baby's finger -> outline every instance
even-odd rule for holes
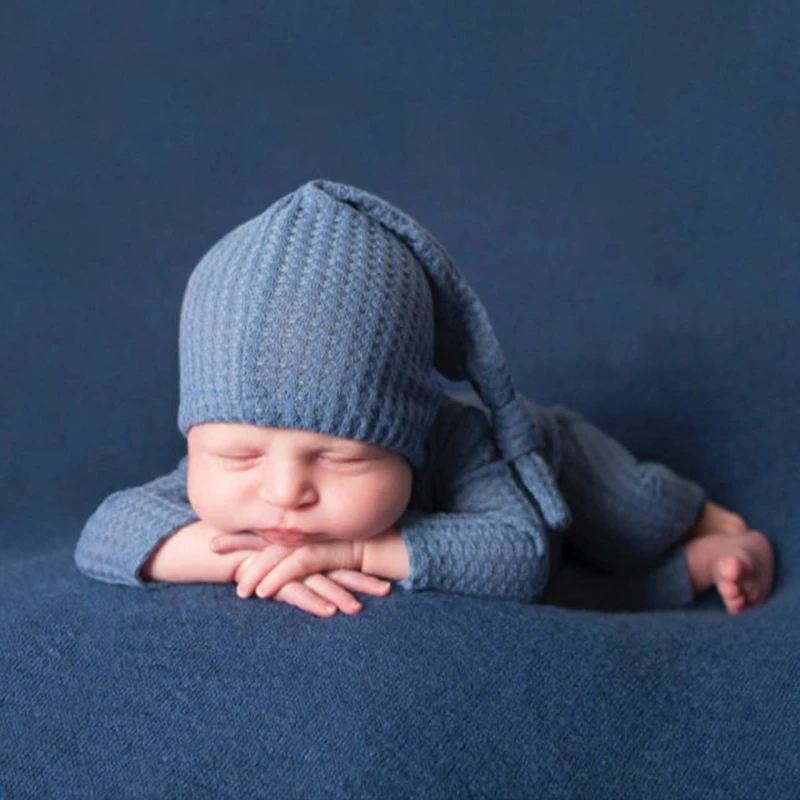
[[[241,550],[261,550],[266,548],[270,544],[264,538],[257,534],[249,532],[239,532],[235,533],[226,533],[220,534],[212,538],[209,543],[210,549],[214,552],[220,554],[225,554]]]
[[[356,597],[329,577],[321,574],[309,575],[303,583],[321,596],[335,605],[338,609],[347,614],[357,614],[363,609],[363,605],[358,601]]]
[[[282,587],[274,599],[293,605],[309,613],[322,617],[330,617],[337,613],[336,606],[316,593],[313,589],[299,582],[290,582]]]
[[[300,580],[310,575],[323,571],[315,564],[316,560],[307,548],[298,548],[296,551],[283,558],[268,573],[263,570],[255,588],[256,595],[263,598],[275,595],[281,587],[291,582]]]
[[[266,576],[279,564],[283,561],[291,550],[280,546],[270,546],[244,561],[236,574],[237,590],[237,595],[242,598],[250,597],[261,580]]]
[[[352,591],[377,596],[385,596],[391,592],[391,582],[354,570],[336,570],[324,573],[338,584]]]

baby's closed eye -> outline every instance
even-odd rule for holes
[[[365,456],[330,454],[324,453],[304,460],[310,465],[317,463],[325,467],[343,468],[364,466],[375,460]],[[255,466],[262,463],[265,457],[260,454],[252,453],[242,454],[218,454],[217,457],[226,463],[242,467]]]
[[[322,456],[321,456],[319,460],[320,465],[326,468],[341,470],[360,470],[369,466],[371,462],[371,459],[360,457]]]

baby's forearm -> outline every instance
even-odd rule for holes
[[[141,577],[146,580],[180,583],[206,582],[223,583],[235,582],[237,569],[256,550],[238,549],[228,553],[216,553],[210,547],[208,543],[221,532],[201,519],[181,528],[161,543],[142,568],[140,572]],[[402,580],[408,578],[410,569],[407,549],[398,531],[394,527],[385,533],[364,542],[361,572],[391,580]]]
[[[409,555],[405,544],[398,530],[393,528],[384,533],[364,542],[362,565],[361,571],[367,574],[394,580],[403,580],[409,578],[410,568]]]
[[[234,576],[238,567],[253,551],[241,550],[225,554],[219,554],[212,551],[209,546],[210,540],[221,532],[204,521],[199,520],[181,528],[161,543],[140,571],[141,577],[146,580],[180,583],[229,583],[234,581]]]

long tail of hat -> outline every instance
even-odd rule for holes
[[[444,376],[453,381],[469,380],[483,403],[491,413],[495,439],[504,458],[511,463],[524,486],[537,502],[546,523],[554,530],[563,530],[571,523],[571,516],[551,469],[537,449],[541,440],[535,421],[522,396],[514,386],[508,366],[483,304],[455,267],[447,252],[430,233],[409,216],[382,199],[355,187],[324,180],[315,180],[312,185],[339,200],[350,204],[394,233],[409,247],[426,270],[433,295],[435,320],[435,368]]]

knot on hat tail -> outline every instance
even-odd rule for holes
[[[544,434],[533,415],[523,395],[513,387],[511,399],[493,411],[493,425],[496,439],[501,450],[508,460],[514,460],[520,456],[533,450],[542,451],[544,447]]]
[[[571,523],[571,513],[559,489],[551,468],[540,454],[545,448],[544,432],[522,394],[515,390],[511,399],[493,413],[493,425],[496,439],[502,453],[515,469],[524,486],[530,493],[538,505],[546,524],[553,530],[565,530]]]
[[[569,527],[572,521],[571,513],[559,490],[551,469],[538,453],[532,451],[515,459],[512,463],[525,487],[531,494],[537,503],[546,524],[554,531],[562,531]]]

